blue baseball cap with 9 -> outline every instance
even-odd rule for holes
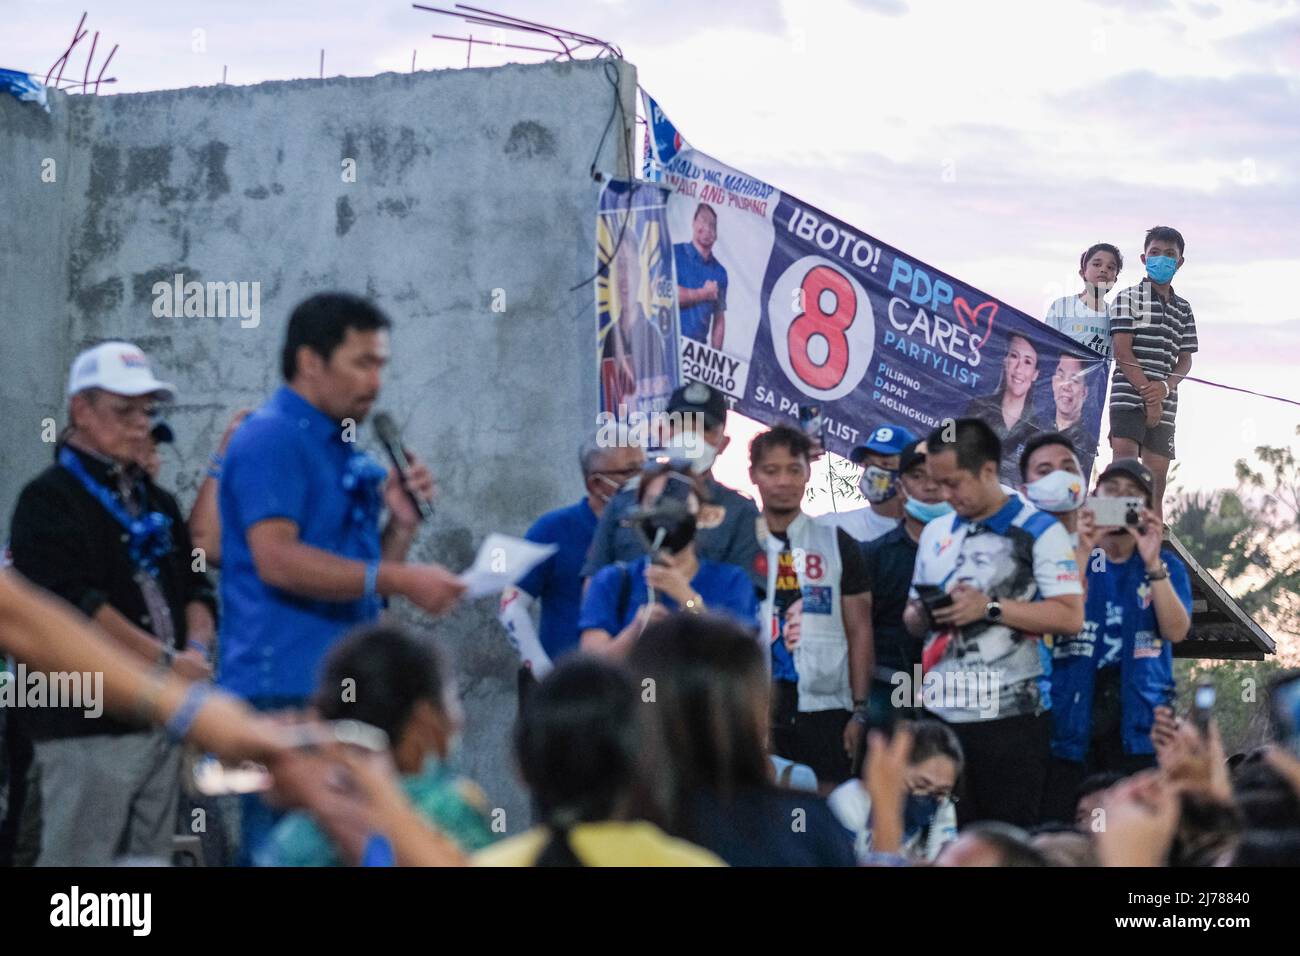
[[[889,456],[901,454],[906,447],[917,441],[917,437],[904,426],[884,424],[874,429],[864,444],[855,447],[849,457],[852,463],[860,465],[868,452]]]

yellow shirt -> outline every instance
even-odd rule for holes
[[[570,831],[571,845],[577,857],[587,866],[664,867],[726,866],[722,860],[710,852],[688,842],[671,837],[652,824],[645,822],[604,821],[579,825]],[[544,827],[536,827],[524,833],[481,850],[471,858],[474,866],[532,866],[550,839],[550,831]]]

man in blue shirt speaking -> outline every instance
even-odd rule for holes
[[[282,355],[283,385],[243,423],[230,442],[218,488],[223,538],[219,683],[261,710],[302,706],[314,689],[320,664],[331,645],[353,626],[377,619],[384,596],[401,595],[432,615],[453,605],[464,589],[455,576],[437,564],[405,563],[420,517],[407,493],[429,500],[435,483],[429,469],[413,456],[406,486],[355,445],[356,429],[376,403],[389,356],[389,318],[364,299],[343,293],[324,293],[301,302],[291,315]],[[266,806],[249,800],[245,810],[245,857],[274,822]],[[386,508],[390,519],[381,531],[380,518]]]
[[[719,349],[723,347],[728,279],[726,269],[714,258],[712,250],[717,237],[717,216],[712,207],[700,202],[693,217],[692,241],[673,245],[679,302],[681,336]]]

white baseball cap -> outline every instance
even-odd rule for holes
[[[68,395],[71,396],[90,388],[99,388],[112,393],[131,397],[157,393],[162,400],[169,401],[175,397],[175,385],[157,380],[154,376],[148,359],[141,349],[131,343],[112,341],[103,343],[80,353],[72,364],[68,386]]]

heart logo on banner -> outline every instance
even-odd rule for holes
[[[962,297],[956,297],[953,303],[955,313],[962,325],[972,336],[972,345],[977,349],[982,348],[987,341],[991,334],[996,313],[998,309],[998,303],[994,301],[986,301],[981,303],[973,309],[969,305]],[[983,324],[983,336],[976,341],[975,336]],[[982,313],[988,313],[981,324],[981,317]]]

